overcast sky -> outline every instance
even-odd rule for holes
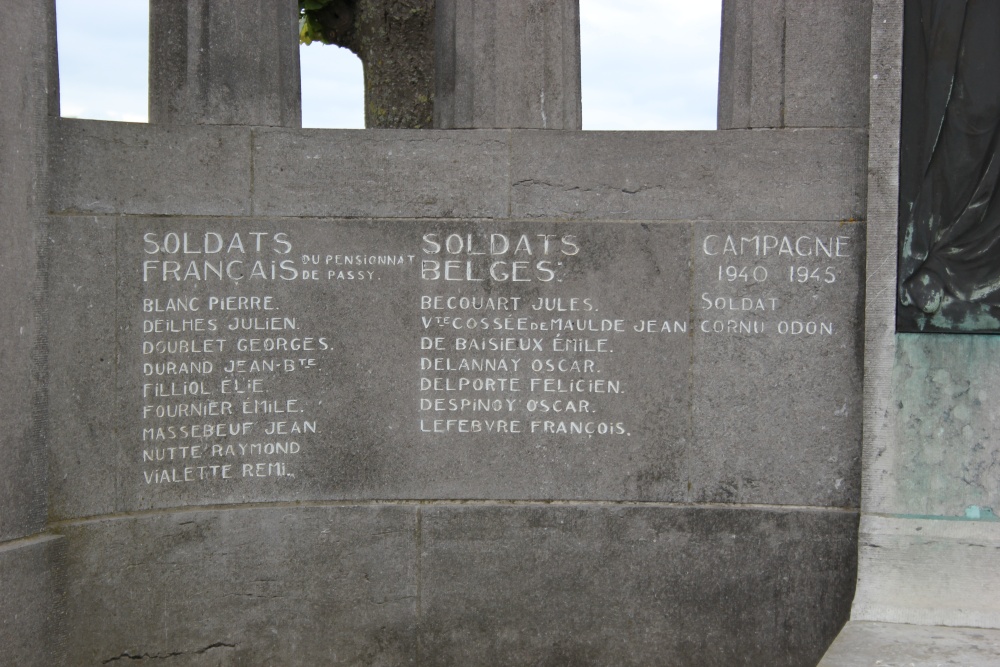
[[[721,0],[580,0],[584,129],[660,130],[715,129]],[[62,114],[68,116],[138,122],[147,120],[148,0],[57,0]],[[302,48],[303,125],[309,127],[363,128],[361,61],[344,49],[316,44]]]

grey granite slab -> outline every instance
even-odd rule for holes
[[[412,661],[416,638],[416,624],[415,511],[405,507],[343,507],[325,508],[269,508],[178,513],[90,522],[64,528],[67,544],[66,624],[68,628],[67,665],[96,665],[144,659],[170,660],[187,665],[285,664],[332,664],[399,665]]]
[[[724,130],[734,129],[811,127],[815,128],[866,127],[868,116],[869,65],[872,4],[870,0],[836,0],[832,2],[817,0],[727,0],[723,8],[718,107],[718,128]]]
[[[446,132],[426,130],[320,130],[286,131],[273,129],[254,132],[254,213],[267,216],[356,217],[402,217],[485,218],[507,217],[509,205],[507,178],[509,155],[507,132],[499,131]]]
[[[529,128],[579,130],[582,125],[579,3],[572,0],[512,1],[497,3],[490,0],[437,0],[435,10],[436,60],[434,114],[436,128]]]
[[[50,383],[48,420],[49,512],[52,517],[89,516],[117,512],[121,507],[119,487],[126,459],[119,437],[119,406],[116,388],[117,354],[117,297],[115,292],[117,271],[116,221],[103,216],[87,217],[55,216],[49,227],[49,257],[48,314]]]
[[[803,221],[863,219],[866,186],[864,167],[867,154],[867,135],[861,130],[733,131],[718,132],[586,132],[582,133],[523,131],[511,133],[511,213],[514,217],[601,220],[776,220]]]
[[[65,620],[62,613],[62,596],[64,588],[66,543],[64,539],[50,535],[43,535],[0,544],[0,652],[0,664],[29,667],[68,664],[64,659]]]
[[[421,659],[435,665],[767,665],[815,665],[847,618],[854,585],[857,514],[847,513],[707,509],[566,506],[500,507],[438,507],[422,509]]]
[[[246,215],[250,213],[251,176],[250,159],[250,129],[230,126],[166,126],[69,119],[59,119],[53,123],[51,139],[51,162],[52,176],[51,209],[58,212],[106,214],[208,215]]]
[[[797,0],[784,3],[784,101],[783,118],[785,127],[868,127],[869,100],[872,0]]]
[[[89,219],[63,219],[56,235],[53,314],[65,352],[55,399],[52,475],[56,515],[66,517],[193,504],[355,498],[636,500],[770,503],[857,507],[860,397],[858,333],[862,225],[833,223],[462,223],[449,221],[164,219],[125,217],[116,222],[115,261],[107,244],[79,241],[98,227]]]
[[[904,665],[910,667],[990,667],[996,664],[1000,651],[1000,632],[996,629],[914,625],[907,624],[852,621],[848,623],[820,662],[818,667],[854,667],[860,665]]]
[[[56,85],[54,54],[54,8],[41,1],[27,1],[5,8],[0,34],[6,53],[0,64],[0,226],[4,236],[0,251],[0,422],[0,541],[27,536],[42,530],[45,514],[44,432],[40,429],[45,400],[45,334],[42,299],[45,276],[43,235],[45,194],[48,177],[46,170],[46,134],[52,87]]]
[[[149,113],[151,123],[185,125],[196,124],[259,125],[297,127],[301,125],[301,101],[297,9],[294,4],[264,0],[196,0],[180,3],[170,0],[153,0],[150,4],[149,29],[150,76]]]
[[[688,412],[688,227],[684,225],[629,225],[351,221],[243,222],[126,218],[119,223],[117,431],[124,462],[121,498],[126,508],[317,498],[652,498],[644,479],[670,462],[690,439]]]
[[[693,327],[695,334],[692,401],[695,442],[684,451],[684,466],[689,500],[705,502],[738,502],[857,507],[860,501],[862,328],[864,225],[833,223],[745,224],[700,223],[694,227]]]

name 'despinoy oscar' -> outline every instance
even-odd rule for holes
[[[421,249],[423,256],[456,256],[456,259],[421,259],[421,279],[429,281],[449,281],[480,282],[488,279],[494,282],[551,282],[557,280],[558,270],[562,264],[557,258],[575,256],[581,251],[576,235],[528,234],[513,236],[501,233],[481,234],[466,234],[452,233],[445,236],[432,232],[423,235]]]
[[[144,259],[142,263],[143,281],[228,281],[254,280],[277,281],[294,281],[300,276],[293,259],[288,258],[292,251],[292,245],[286,232],[238,232],[224,236],[217,232],[209,231],[204,233],[170,232],[162,235],[155,232],[146,232],[143,236],[143,251],[145,255],[168,255],[169,259]],[[255,260],[247,257],[252,253],[264,256]]]

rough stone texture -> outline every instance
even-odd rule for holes
[[[443,129],[498,128],[529,128],[578,130],[582,128],[579,17],[578,0],[510,0],[501,3],[490,0],[436,0],[436,58],[435,127]]]
[[[214,124],[301,127],[301,110],[297,16],[297,3],[293,0],[191,0],[187,2],[172,0],[152,0],[150,4],[150,52],[149,119],[154,124]]]
[[[251,178],[251,133],[249,129],[217,127],[177,127],[61,119],[55,123],[51,143],[52,194],[51,209],[58,212],[108,214],[112,213],[174,215],[246,215],[250,213]]]
[[[859,501],[861,445],[861,305],[863,297],[864,225],[837,223],[701,223],[693,233],[694,282],[692,308],[694,344],[692,375],[694,441],[684,449],[681,468],[687,481],[688,499],[703,502],[733,502],[858,507]],[[725,239],[733,239],[732,249],[742,254],[728,253]]]
[[[848,614],[857,559],[857,340],[847,334],[824,346],[800,339],[781,352],[772,339],[720,340],[676,325],[701,323],[701,293],[778,299],[780,317],[829,321],[848,334],[857,324],[861,254],[807,266],[837,271],[839,283],[776,284],[791,264],[751,261],[772,271],[776,287],[718,288],[720,262],[697,254],[706,232],[786,231],[790,236],[846,234],[859,247],[866,198],[864,128],[706,133],[592,133],[522,130],[356,132],[57,121],[52,128],[53,176],[49,326],[55,329],[50,461],[51,526],[66,536],[68,567],[53,588],[67,600],[68,657],[53,664],[119,664],[145,659],[191,664],[815,664]],[[424,320],[420,297],[457,295],[593,297],[600,317],[621,312],[630,324],[671,322],[671,338],[629,332],[616,336],[613,364],[627,392],[597,399],[597,420],[618,412],[634,434],[619,438],[442,434],[418,429],[422,380],[447,376],[420,369],[422,330],[452,342],[459,334]],[[186,466],[143,461],[148,443],[143,428],[144,342],[188,339],[197,317],[146,309],[143,299],[270,295],[293,325],[224,337],[322,336],[330,347],[311,371],[253,372],[275,399],[298,398],[320,426],[272,477],[252,479],[260,459],[238,483],[177,483]],[[485,74],[469,80],[455,59],[455,88],[472,112],[509,113],[502,127],[546,125],[578,128],[578,49],[552,9],[575,15],[575,4],[477,2],[443,8],[493,12],[453,46]],[[506,277],[427,284],[417,271],[426,233],[574,234],[584,250],[560,264],[559,284],[509,286]],[[142,280],[143,260],[198,262],[213,259],[196,247],[206,232],[242,236],[248,248],[226,249],[226,259],[261,261],[259,281],[165,280]],[[514,95],[522,79],[512,60],[491,71],[479,57],[503,53],[488,35],[528,6],[552,42],[509,31],[523,49],[550,49],[529,62],[524,86],[557,85]],[[808,124],[821,112],[837,120],[846,107],[814,101],[829,90],[803,78],[804,97],[756,97],[760,115],[799,108]],[[412,254],[417,264],[374,268],[369,282],[337,282],[327,271],[361,270],[333,257]],[[759,1],[761,49],[793,15]],[[148,251],[147,231],[160,243],[168,232],[192,234],[192,251]],[[773,51],[748,81],[790,75]],[[265,275],[315,266],[323,280],[277,281]],[[189,329],[146,338],[147,321],[169,320]],[[183,33],[154,33],[176,47],[203,26],[188,23]],[[247,376],[217,369],[205,372],[215,387]],[[228,353],[214,361],[259,362],[269,355]],[[260,119],[205,117],[196,122],[271,123]],[[773,399],[772,384],[793,396],[785,405]],[[848,5],[815,6],[828,19]],[[486,98],[474,87],[484,82],[502,93]],[[745,503],[795,503],[797,507],[735,506]],[[250,308],[213,317],[261,315]],[[763,411],[744,410],[756,393]],[[259,18],[263,3],[240,6]],[[257,428],[279,417],[252,417]],[[829,77],[835,89],[854,79]],[[836,48],[816,58],[848,56]],[[275,241],[287,233],[289,252]]]
[[[65,540],[49,535],[0,544],[0,664],[20,667],[61,665],[66,664],[63,654],[65,628],[60,599],[64,584]]]
[[[834,220],[863,219],[865,195],[864,168],[867,146],[866,133],[858,130],[805,130],[772,132],[588,132],[584,133],[512,132],[511,183],[511,210],[512,216],[617,220]]]
[[[747,58],[750,50],[750,36],[752,24],[746,8],[750,6],[746,0],[725,0],[722,4],[719,75],[717,99],[717,129],[730,129],[750,126],[748,118],[749,112],[750,68],[738,66],[742,61]]]
[[[435,0],[349,0],[339,0],[313,12],[305,11],[321,24],[320,31],[325,33],[322,40],[350,50],[360,59],[364,72],[364,123],[366,128],[433,129],[435,74]]]
[[[784,14],[785,0],[724,0],[723,4],[718,111],[718,129],[774,128],[783,127],[784,84]]]
[[[123,463],[115,414],[119,407],[115,384],[117,365],[115,348],[116,332],[116,223],[107,217],[86,217],[54,216],[49,227],[49,256],[48,315],[50,379],[49,400],[49,512],[52,517],[90,516],[117,512],[120,504],[120,473]]]
[[[872,0],[725,0],[723,12],[718,115],[718,129],[801,127],[866,127],[868,118],[869,41]]]
[[[1000,418],[1000,360],[998,356],[1000,341],[994,336],[901,334],[897,336],[895,375],[893,379],[896,400],[893,406],[897,444],[883,452],[884,465],[892,477],[881,484],[883,493],[882,512],[961,517],[970,506],[1000,509],[1000,442],[996,441]]]
[[[862,486],[863,509],[867,512],[881,512],[885,494],[883,484],[892,482],[885,464],[890,459],[883,456],[888,447],[895,447],[895,425],[892,382],[896,348],[895,317],[897,274],[897,218],[899,175],[899,144],[902,44],[902,0],[878,0],[874,5],[872,25],[871,136],[869,157],[865,318],[864,420]]]
[[[861,131],[817,131],[591,135],[541,132],[293,132],[279,129],[163,128],[61,120],[56,136],[61,184],[55,198],[57,210],[101,213],[169,212],[167,217],[57,215],[53,230],[52,320],[60,329],[58,413],[53,413],[53,513],[73,548],[68,587],[71,660],[83,664],[119,658],[168,656],[194,664],[232,664],[279,655],[316,663],[331,660],[327,628],[334,627],[337,657],[348,662],[398,664],[416,655],[419,617],[421,660],[449,664],[529,661],[539,654],[586,664],[656,664],[664,653],[715,663],[807,664],[817,659],[846,615],[853,580],[855,515],[849,512],[760,512],[586,505],[572,508],[426,508],[430,522],[467,511],[462,530],[497,536],[476,542],[477,556],[448,546],[470,542],[439,531],[377,552],[337,520],[345,536],[333,554],[318,550],[314,515],[346,511],[291,506],[78,520],[107,513],[200,505],[370,499],[654,500],[854,505],[857,413],[849,393],[858,376],[849,340],[814,355],[800,367],[837,375],[823,387],[802,378],[807,430],[773,439],[760,423],[721,418],[708,397],[732,390],[725,377],[732,359],[767,370],[782,359],[768,343],[744,356],[742,347],[685,336],[660,344],[622,336],[631,358],[622,379],[659,378],[624,396],[643,435],[632,442],[495,437],[478,450],[456,435],[414,433],[421,295],[480,294],[475,289],[422,286],[414,272],[380,270],[381,292],[327,281],[317,284],[142,286],[143,232],[198,232],[290,234],[296,270],[338,254],[415,254],[425,232],[576,233],[584,242],[586,261],[568,273],[558,295],[596,296],[600,308],[627,313],[629,320],[694,321],[701,293],[719,265],[696,259],[699,234],[717,230],[787,230],[791,235],[848,233],[856,245],[862,226],[839,222],[858,216],[865,192],[859,170],[867,141]],[[139,331],[144,325],[141,298],[272,294],[311,334],[328,336],[335,346],[314,379],[275,380],[279,398],[298,393],[324,421],[294,477],[221,487],[147,484],[135,464],[141,457]],[[342,595],[338,583],[309,586],[310,576],[331,576],[330,561],[358,572],[385,558],[400,596],[424,595],[378,613],[358,615],[355,588]],[[858,313],[857,253],[843,267],[851,276],[828,312],[813,304],[825,287],[772,292],[804,317],[827,312],[849,330]],[[658,545],[622,549],[616,527],[650,521],[670,538],[666,557]],[[570,513],[574,532],[548,544],[535,533]],[[218,148],[210,163],[195,162],[195,144],[209,137]],[[742,220],[729,226],[690,222],[690,218]],[[290,581],[291,591],[279,598],[271,580]],[[790,382],[790,368],[759,377]],[[778,452],[791,448],[796,462],[787,466]],[[749,424],[753,433],[735,440],[733,431]],[[291,579],[271,576],[289,562]],[[395,220],[329,219],[330,214]],[[269,246],[246,257],[274,258]],[[513,214],[551,220],[503,221]],[[392,508],[412,522],[416,509]],[[777,281],[787,267],[767,264]],[[345,606],[325,606],[328,591]],[[608,218],[635,224],[582,223]],[[107,351],[120,361],[116,380]],[[758,456],[732,452],[733,442]],[[492,284],[483,293],[508,294]],[[525,297],[549,295],[528,287]],[[719,435],[694,438],[700,428]]]
[[[45,483],[43,438],[38,417],[44,406],[44,324],[40,312],[44,265],[42,204],[46,186],[45,134],[50,101],[48,86],[55,85],[49,38],[53,36],[54,1],[32,0],[5,7],[0,32],[5,54],[0,65],[0,228],[4,238],[0,255],[0,343],[0,428],[0,541],[22,537],[41,530],[45,515]]]
[[[224,62],[242,47],[233,12],[259,28],[277,2],[155,0],[153,42],[175,51],[164,68],[173,78],[153,81],[154,126],[67,120],[54,122],[50,235],[49,325],[53,332],[49,519],[65,539],[0,546],[0,663],[121,664],[145,659],[190,664],[814,664],[846,618],[857,567],[857,518],[856,493],[858,347],[849,334],[821,347],[800,339],[781,352],[772,339],[713,341],[692,330],[668,340],[630,334],[615,338],[626,394],[602,398],[596,415],[621,410],[638,434],[616,439],[550,436],[469,438],[417,431],[420,370],[421,295],[507,294],[500,278],[478,285],[424,285],[412,270],[375,268],[385,290],[334,281],[142,284],[143,233],[264,232],[273,245],[232,254],[261,261],[264,273],[285,255],[272,243],[279,230],[292,238],[291,266],[300,271],[339,255],[412,254],[419,258],[423,233],[511,232],[577,234],[588,252],[565,266],[554,295],[596,298],[600,313],[619,312],[636,322],[700,323],[699,300],[720,264],[697,255],[705,232],[788,229],[791,235],[847,233],[857,247],[865,213],[867,132],[858,128],[709,133],[580,133],[519,130],[452,132],[295,132],[279,128],[180,127],[173,122],[296,125],[287,97],[241,87],[261,78],[244,62]],[[147,318],[142,298],[273,295],[298,334],[324,335],[333,346],[312,375],[262,376],[279,398],[297,396],[322,421],[292,477],[213,487],[146,483],[141,429],[142,331]],[[441,3],[469,33],[455,32],[452,105],[473,123],[509,127],[579,127],[579,55],[574,2],[496,3]],[[865,124],[846,91],[861,66],[849,31],[866,4],[808,3],[813,13],[759,0],[749,30],[756,70],[734,72],[760,125]],[[27,97],[6,97],[0,158],[4,230],[15,232],[2,268],[6,311],[19,316],[34,293],[37,165],[42,103],[50,94],[31,97],[32,124],[13,119]],[[860,253],[830,265],[844,278],[834,299],[827,284],[718,290],[722,297],[769,296],[802,321],[826,316],[849,333],[857,321]],[[19,86],[53,47],[31,30],[52,23],[39,4],[21,3],[4,13],[11,52],[0,69],[4,93]],[[882,528],[865,534],[915,558],[896,566],[866,546],[867,571],[899,586],[898,598],[870,584],[869,610],[912,595],[931,545]],[[29,495],[33,472],[0,489],[2,537],[42,528],[44,507]],[[987,558],[965,560],[997,543],[987,526],[938,532],[953,543],[986,545],[953,556],[971,575],[943,580],[961,594],[986,570]],[[13,376],[20,383],[33,345],[7,334]],[[272,51],[262,62],[270,86],[289,61]],[[794,53],[824,69],[824,77],[803,76],[787,58]],[[509,23],[527,7],[539,32],[509,31]],[[766,409],[727,416],[714,406],[748,405],[753,397]],[[62,643],[58,599],[64,600],[69,655],[58,655]],[[35,408],[22,382],[2,397]],[[777,281],[788,266],[768,260],[746,266],[767,266]],[[797,503],[792,509],[732,505],[740,503]],[[503,31],[522,53],[507,60]],[[217,44],[203,59],[192,38]],[[893,190],[871,176],[884,205]],[[7,470],[25,470],[17,457],[3,459]],[[659,501],[712,503],[711,507],[664,505]],[[783,49],[764,43],[785,32]],[[526,285],[525,298],[549,293]]]
[[[421,509],[421,661],[437,665],[807,665],[816,663],[847,617],[853,584],[855,513],[659,508],[541,506],[537,507],[438,507]]]
[[[88,522],[63,528],[67,542],[66,620],[69,636],[66,665],[122,664],[145,658],[170,660],[185,665],[343,664],[393,666],[411,663],[415,649],[417,624],[416,513],[414,508],[341,506],[324,508],[280,507],[178,513]]]
[[[785,0],[785,20],[784,127],[867,127],[869,112],[869,70],[872,0]]]
[[[511,506],[397,507],[385,506],[291,507],[217,510],[94,521],[63,527],[68,547],[66,618],[69,635],[67,665],[100,664],[112,659],[171,658],[190,665],[245,664],[531,664],[618,665],[679,664],[814,665],[846,617],[855,570],[855,513],[579,506]]]
[[[858,587],[853,617],[860,620],[910,623],[1000,627],[999,596],[993,563],[998,539],[996,522],[961,520],[966,516],[990,519],[997,495],[991,425],[997,402],[989,396],[992,338],[979,336],[895,335],[899,120],[902,1],[875,2],[873,19],[872,122],[866,318],[864,463],[862,481],[864,498]]]
[[[71,212],[206,215],[260,215],[377,217],[540,217],[584,219],[675,220],[696,219],[743,220],[846,220],[863,218],[865,187],[863,166],[867,147],[866,134],[859,130],[807,130],[772,132],[562,133],[533,131],[454,133],[419,131],[302,131],[159,127],[60,120],[55,145],[53,209]],[[253,142],[252,161],[242,150]]]
[[[932,627],[915,625],[850,621],[818,665],[824,667],[993,667],[1000,655],[1000,631],[965,628]]]
[[[117,222],[119,273],[117,279],[117,384],[92,356],[104,351],[78,354],[83,371],[58,394],[68,409],[54,440],[60,517],[190,504],[344,498],[526,498],[679,499],[684,491],[649,484],[649,478],[665,467],[690,436],[689,337],[681,332],[638,334],[630,329],[639,321],[687,322],[690,301],[687,249],[691,247],[689,225],[574,225],[571,229],[549,223],[471,225],[467,223],[321,220],[262,224],[220,219],[147,219],[127,217]],[[261,430],[277,416],[240,416],[241,395],[222,396],[220,381],[248,376],[221,371],[232,360],[285,357],[235,352],[239,338],[323,336],[329,351],[303,355],[317,358],[316,370],[264,375],[261,399],[298,401],[303,417],[318,422],[318,433],[286,438],[302,444],[301,456],[281,457],[295,477],[188,485],[152,483],[144,476],[180,465],[234,463],[239,478],[242,463],[258,461],[238,455],[144,464],[144,452],[182,445],[271,441]],[[558,237],[571,231],[580,246],[579,259],[561,257],[567,267],[558,286],[496,284],[486,288],[421,281],[422,235],[474,234],[477,246],[492,234]],[[193,250],[207,231],[229,240],[238,233],[286,234],[292,249],[287,260],[298,271],[309,270],[315,256],[321,267],[318,282],[176,284],[160,280],[159,261],[173,261],[165,254],[146,255],[145,235],[161,240],[170,232],[189,235]],[[611,337],[614,354],[552,353],[553,332],[488,331],[474,336],[537,337],[547,350],[509,353],[456,352],[453,341],[473,335],[437,325],[433,318],[468,314],[458,310],[422,308],[422,296],[518,296],[521,310],[470,313],[490,320],[517,317],[548,325],[552,318],[619,318],[622,331]],[[596,423],[621,421],[634,432],[606,436],[446,434],[431,433],[433,419],[519,419],[527,432],[530,421],[556,418]],[[186,403],[192,399],[143,399],[144,383],[204,380],[213,400],[234,400],[237,416],[208,419],[143,417],[144,406]],[[528,390],[531,377],[612,379],[625,385],[622,394],[581,395],[598,413],[554,415],[527,408],[528,399],[565,400],[568,396]],[[276,313],[295,318],[295,333],[227,330],[234,313],[208,312],[208,298],[263,293],[275,298]],[[418,262],[398,267],[374,267],[373,281],[349,284],[328,277],[342,254],[414,256]],[[422,390],[424,379],[515,376],[525,385],[518,393],[440,393]],[[253,434],[231,440],[146,436],[143,429],[254,421]],[[421,371],[423,358],[520,359],[520,371],[446,373]],[[516,408],[496,414],[439,412],[421,408],[420,400],[454,398],[513,398]],[[141,353],[143,344],[203,337],[228,339],[226,353],[175,355]],[[220,333],[145,335],[148,322],[189,321],[195,317],[216,319]],[[598,370],[584,375],[532,372],[527,365],[544,359],[593,360]],[[211,374],[148,375],[145,364],[206,360],[216,364]],[[589,298],[600,312],[536,312],[527,305],[542,297],[563,300]],[[143,299],[200,298],[199,313],[149,313]],[[77,295],[72,283],[59,288],[68,321],[91,317],[88,298]],[[110,265],[77,268],[77,259],[60,255],[59,272],[88,273],[108,290]],[[67,242],[89,233],[86,218],[65,221]],[[422,351],[424,336],[441,336],[446,352]],[[229,254],[248,263],[274,255],[268,245],[262,253]],[[100,428],[109,402],[120,407],[111,427]],[[79,396],[90,389],[103,398],[89,404]],[[144,284],[142,270],[144,260],[157,261]],[[111,437],[92,438],[95,430]]]
[[[62,518],[196,504],[365,498],[632,500],[757,503],[857,507],[860,428],[858,338],[863,225],[842,223],[601,223],[314,220],[256,221],[219,218],[58,217],[53,229],[52,326],[60,346],[52,422],[53,514]],[[559,270],[557,281],[427,281],[421,262],[451,260],[477,278],[487,274],[481,254],[429,252],[426,234],[485,248],[494,234],[534,240],[536,254]],[[209,452],[212,446],[275,441],[265,435],[275,421],[312,420],[316,430],[284,438],[303,446],[292,456]],[[234,411],[208,416],[157,416],[146,409],[198,403],[203,397],[153,398],[150,387],[201,382],[208,400],[231,400]],[[276,262],[295,279],[220,280],[202,267],[236,260],[243,276],[255,261]],[[326,351],[247,353],[241,341],[323,337]],[[521,299],[519,308],[474,310],[425,306],[424,299],[458,297]],[[521,435],[441,431],[449,419],[518,421]],[[166,484],[156,475],[182,475],[186,466],[233,464],[233,478]],[[620,391],[566,393],[529,384],[535,379],[616,381]],[[210,298],[266,295],[275,300],[271,311],[210,311]],[[518,391],[455,391],[442,383],[481,377],[517,378]],[[459,350],[458,340],[538,339],[529,351]],[[195,353],[145,352],[144,345],[224,339],[224,348]],[[266,415],[240,407],[247,398],[297,402],[301,415]],[[252,423],[239,437],[185,435],[179,426]],[[545,431],[547,424],[621,424],[620,432],[586,435]],[[559,338],[608,341],[604,353],[555,350]],[[452,398],[514,401],[483,413],[449,408]],[[282,462],[288,469],[265,481],[244,474],[243,463]],[[404,257],[400,266],[344,266],[345,255]],[[261,377],[260,395],[223,393],[223,382]],[[571,234],[574,254],[544,253],[538,234],[554,239]],[[520,368],[457,370],[469,360],[519,360]],[[292,318],[294,330],[230,330],[229,326],[269,326],[274,315]],[[147,370],[153,363],[212,362],[209,370]],[[209,279],[180,281],[161,270],[170,261]],[[315,357],[314,370],[282,371],[283,358]],[[262,359],[278,361],[278,372],[224,369]],[[570,412],[546,412],[530,403],[575,400]],[[563,374],[532,366],[565,359],[581,365]],[[199,299],[193,312],[165,310],[172,301]],[[371,269],[365,281],[343,281],[342,270]],[[220,252],[201,255],[206,233],[218,239]],[[736,259],[724,247],[730,234],[746,251]],[[193,462],[175,447],[192,445],[205,449]],[[476,330],[455,329],[450,318],[474,319]],[[619,332],[576,331],[618,321]],[[530,328],[568,319],[570,330]],[[246,251],[221,252],[239,234]],[[438,336],[441,351],[428,351],[422,343]],[[489,324],[523,328],[479,330],[483,317]],[[174,252],[156,250],[174,233]],[[524,277],[545,278],[530,265],[522,267]],[[452,371],[424,364],[454,363]],[[179,252],[185,234],[190,253]]]
[[[258,215],[370,217],[505,217],[509,207],[507,180],[509,164],[508,134],[503,132],[473,132],[451,133],[422,130],[334,131],[310,130],[298,132],[271,130],[254,134],[254,210]]]
[[[942,520],[937,517],[883,517],[863,514],[859,538],[859,578],[852,616],[854,620],[917,624],[1000,628],[1000,609],[996,606],[1000,595],[1000,583],[996,576],[996,555],[1000,549],[1000,520]]]
[[[989,395],[992,340],[985,337],[895,335],[897,224],[902,28],[903,0],[877,0],[872,4],[871,135],[869,166],[868,251],[865,345],[863,498],[857,590],[850,622],[822,662],[823,667],[850,665],[995,665],[1000,646],[996,631],[941,626],[1000,627],[999,590],[994,557],[1000,545],[1000,523],[982,503],[994,503],[997,495],[991,427],[996,402]]]

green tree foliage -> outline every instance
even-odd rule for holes
[[[348,0],[299,0],[299,32],[300,42],[307,45],[316,42],[341,46],[350,47],[343,43],[350,32],[352,32],[355,14],[355,3]]]

